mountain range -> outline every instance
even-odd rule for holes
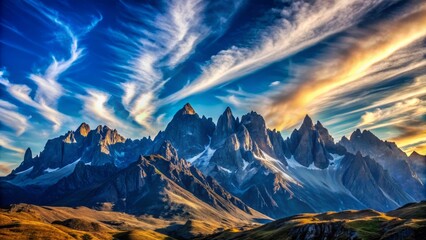
[[[197,114],[190,104],[186,104],[175,115],[164,131],[160,131],[155,138],[127,139],[105,125],[92,129],[84,122],[75,130],[53,139],[48,140],[43,150],[35,157],[29,147],[25,152],[23,162],[7,176],[0,179],[1,192],[0,207],[7,207],[11,204],[26,203],[41,205],[74,207],[83,206],[99,210],[123,212],[137,216],[146,215],[163,219],[183,219],[188,222],[182,226],[195,228],[203,225],[215,229],[254,223],[260,223],[297,214],[372,208],[378,211],[389,211],[409,203],[426,199],[425,176],[426,157],[416,153],[407,156],[395,143],[383,141],[367,130],[358,130],[336,142],[320,121],[314,123],[309,116],[305,117],[300,127],[296,129],[285,140],[279,131],[267,128],[264,118],[256,112],[247,113],[239,119],[234,117],[230,108],[226,109],[215,124],[212,119]]]

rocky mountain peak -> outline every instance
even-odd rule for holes
[[[320,121],[317,121],[316,125],[314,127],[318,132],[320,136],[321,139],[324,143],[327,148],[333,148],[334,144],[334,139],[329,133],[328,129],[327,129],[322,125]]]
[[[289,142],[290,150],[293,155],[298,162],[303,165],[307,167],[314,162],[314,165],[322,169],[328,167],[331,156],[326,148],[332,148],[334,145],[334,140],[329,134],[327,129],[323,127],[321,123],[319,122],[314,126],[311,118],[307,115],[306,115],[301,126],[298,130],[294,130],[290,138]]]
[[[169,141],[164,141],[163,143],[157,151],[157,153],[164,157],[165,159],[170,160],[174,159],[178,159],[178,155],[176,150]]]
[[[251,137],[254,142],[256,142],[260,149],[261,149],[269,154],[269,155],[274,156],[272,144],[268,134],[264,118],[256,112],[253,111],[241,117],[241,124],[245,126],[249,132]]]
[[[82,136],[86,137],[90,131],[90,126],[86,123],[84,122],[77,128],[76,133],[78,133]]]
[[[24,157],[24,161],[31,161],[32,157],[32,152],[30,148],[28,147],[25,152]]]
[[[363,143],[377,145],[388,145],[387,143],[381,140],[370,131],[369,130],[365,130],[361,131],[362,130],[358,129],[352,133],[350,137],[350,141],[353,142]]]
[[[157,146],[162,144],[164,140],[169,140],[179,153],[179,156],[186,159],[190,158],[198,154],[204,150],[206,145],[208,145],[215,129],[215,125],[211,118],[201,117],[197,114],[189,104],[187,104],[175,114],[171,122],[170,121],[165,130],[157,135],[154,141]]]
[[[182,109],[177,112],[177,114],[182,115],[195,115],[196,113],[192,106],[188,103],[186,103]]]
[[[424,197],[424,190],[420,191],[422,187],[422,183],[410,165],[408,156],[392,142],[383,141],[376,136],[370,131],[366,130],[362,131],[358,129],[351,135],[349,142],[343,139],[340,143],[347,151],[354,154],[358,152],[364,156],[368,156],[378,162],[384,169],[389,171],[389,174],[406,188],[406,192],[416,199],[420,199]]]
[[[420,154],[416,151],[413,151],[409,156],[411,158],[424,157],[426,157]]]
[[[304,119],[302,124],[300,128],[301,131],[310,129],[314,129],[314,125],[312,120],[309,116],[308,114],[307,114]]]
[[[232,116],[232,111],[230,107],[228,106],[225,110],[224,114],[229,115],[227,116]]]
[[[351,140],[358,138],[362,136],[362,133],[360,129],[356,129],[356,131],[355,131],[351,134],[350,139]]]
[[[223,114],[219,117],[215,131],[213,135],[212,141],[212,145],[213,147],[217,147],[222,144],[223,144],[227,137],[236,132],[237,123],[232,113],[231,108],[227,107]]]
[[[100,125],[96,128],[96,133],[100,135],[102,140],[104,144],[109,145],[114,144],[119,142],[123,143],[126,139],[122,136],[120,135],[116,129],[112,129],[105,125],[104,126]]]
[[[76,141],[74,134],[74,132],[73,131],[69,131],[65,136],[65,137],[63,141],[63,142],[68,143],[75,143]]]

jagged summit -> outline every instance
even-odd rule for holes
[[[418,151],[414,151],[409,155],[410,159],[412,157],[425,157],[425,155],[422,155],[417,152]]]
[[[315,125],[316,128],[324,128],[324,127],[320,121],[318,119],[317,122]]]
[[[175,114],[173,118],[168,124],[165,130],[157,135],[154,141],[156,146],[158,146],[162,144],[164,140],[168,140],[179,152],[180,157],[187,159],[194,156],[204,150],[206,145],[208,145],[212,136],[215,126],[211,118],[201,117],[201,119],[189,103],[188,103]]]
[[[308,114],[307,114],[304,119],[300,128],[301,130],[308,129],[313,129],[314,127],[313,121],[312,120]]]
[[[370,131],[369,130],[365,130],[361,131],[360,129],[357,129],[351,134],[350,139],[352,140],[358,138],[367,139],[373,141],[382,141]]]
[[[244,206],[236,197],[231,205],[225,200],[215,195],[236,196],[253,208],[273,217],[279,217],[306,212],[372,207],[376,209],[389,209],[413,199],[422,199],[421,186],[417,186],[415,176],[409,169],[418,165],[418,174],[424,169],[424,158],[414,159],[417,153],[413,153],[412,161],[408,164],[405,153],[392,143],[380,140],[369,131],[356,130],[349,139],[345,137],[338,143],[334,143],[334,139],[320,121],[313,122],[309,115],[305,117],[299,128],[294,130],[290,137],[284,140],[279,131],[268,129],[263,116],[253,111],[242,116],[241,121],[233,116],[231,108],[227,107],[219,117],[216,126],[211,119],[197,114],[190,104],[185,104],[175,115],[165,129],[152,140],[148,137],[134,140],[122,138],[115,129],[100,125],[91,130],[89,124],[83,123],[75,130],[48,141],[40,155],[33,158],[30,148],[26,151],[23,163],[8,178],[11,184],[28,190],[28,195],[39,194],[41,203],[79,193],[76,199],[89,206],[105,201],[115,204],[116,210],[157,214],[176,214],[163,206],[175,202],[175,192],[187,191],[209,204],[229,205]],[[164,190],[173,190],[169,200],[162,202]],[[37,188],[42,189],[37,193],[32,192]],[[41,191],[48,187],[46,194]],[[393,176],[388,175],[383,168]]]
[[[76,132],[85,137],[87,136],[90,131],[90,127],[87,123],[83,122],[76,130]]]
[[[32,153],[31,148],[28,147],[25,152],[24,157],[24,161],[27,161],[32,159]]]
[[[235,119],[230,108],[228,106],[225,111],[223,113],[219,118],[217,122],[216,128],[213,134],[211,144],[213,147],[217,147],[225,142],[226,138],[232,134],[236,132],[237,125],[238,123]]]
[[[188,103],[186,103],[183,108],[176,113],[176,114],[183,115],[195,115],[196,113],[192,106]]]
[[[408,193],[416,199],[422,199],[425,195],[425,191],[421,189],[423,184],[422,183],[413,171],[409,164],[409,159],[404,151],[398,148],[394,142],[389,142],[381,140],[370,131],[358,129],[352,133],[350,139],[344,138],[339,142],[348,152],[355,154],[359,151],[364,156],[368,156],[378,162],[386,170],[388,170],[389,174],[404,186],[406,192]]]
[[[176,159],[176,160],[178,159],[178,155],[176,150],[172,145],[170,142],[170,141],[167,140],[163,142],[163,143],[160,147],[156,152],[158,154],[162,156],[166,159],[169,160]]]

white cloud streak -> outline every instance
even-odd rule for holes
[[[87,117],[98,121],[107,124],[108,126],[121,127],[127,125],[115,116],[115,112],[113,108],[109,108],[107,105],[110,98],[110,95],[104,92],[99,91],[94,89],[87,89],[87,95],[78,97],[83,101],[83,108],[82,112],[83,116],[87,116]]]
[[[188,58],[198,44],[208,35],[209,31],[201,22],[201,13],[204,9],[204,4],[198,0],[175,0],[167,3],[166,10],[163,14],[152,7],[123,4],[128,14],[128,21],[122,23],[122,27],[126,29],[126,34],[120,31],[110,30],[110,34],[115,38],[115,43],[112,47],[121,59],[121,64],[116,65],[117,71],[113,73],[113,77],[123,80],[121,86],[124,92],[122,99],[122,104],[136,122],[150,132],[154,131],[150,126],[155,120],[152,116],[157,109],[156,103],[158,94],[168,79],[164,79],[164,70],[171,70]]]
[[[361,117],[361,121],[358,126],[359,128],[364,127],[368,127],[369,129],[373,129],[396,124],[393,121],[402,122],[406,122],[412,119],[414,119],[426,113],[426,102],[418,98],[412,98],[397,103],[386,108],[378,108],[373,111],[368,111],[364,113]],[[383,124],[377,124],[381,122]]]
[[[7,137],[6,137],[4,132],[0,132],[0,146],[6,149],[14,152],[23,154],[25,151],[24,149],[17,147],[13,146],[15,145],[12,140],[11,140]]]
[[[10,103],[0,99],[0,122],[15,131],[17,135],[20,135],[29,127],[28,118],[21,114],[17,112],[18,108],[16,105]]]
[[[11,96],[22,103],[32,107],[38,111],[44,118],[48,120],[53,124],[53,130],[58,131],[63,122],[67,120],[67,116],[61,113],[44,102],[38,102],[32,99],[30,95],[32,90],[27,85],[21,84],[11,84],[8,79],[2,78],[0,80],[0,84],[4,85]],[[7,121],[6,117],[2,117],[2,121]],[[17,132],[18,134],[22,134],[24,132]]]
[[[68,70],[83,54],[84,48],[79,47],[78,42],[78,37],[85,34],[91,30],[102,20],[102,16],[93,19],[89,25],[83,28],[79,34],[75,34],[67,24],[63,21],[57,12],[36,1],[26,1],[27,4],[34,8],[36,13],[32,13],[44,21],[47,19],[50,23],[56,24],[62,31],[57,33],[59,42],[69,42],[69,58],[58,60],[52,55],[52,61],[45,70],[29,74],[28,78],[34,82],[37,87],[34,98],[30,96],[32,89],[26,85],[22,84],[13,84],[3,77],[0,83],[7,88],[10,95],[11,95],[21,102],[36,109],[46,119],[53,123],[53,128],[56,132],[68,118],[57,110],[57,103],[60,97],[64,96],[64,90],[62,86],[58,81],[61,74]],[[17,132],[21,134],[22,130]]]
[[[178,101],[194,94],[205,91],[213,87],[233,81],[239,78],[262,68],[274,62],[284,58],[316,43],[333,34],[343,30],[357,23],[361,17],[375,6],[382,1],[317,1],[310,3],[303,1],[296,1],[292,3],[290,8],[283,9],[281,13],[282,17],[275,25],[269,28],[260,36],[260,40],[256,45],[251,48],[238,47],[234,46],[227,50],[223,50],[216,55],[212,57],[210,63],[203,67],[202,74],[196,79],[182,89],[162,100],[162,104]]]

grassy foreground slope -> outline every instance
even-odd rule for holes
[[[426,201],[409,204],[391,212],[383,213],[372,210],[349,211],[337,212],[330,212],[319,214],[302,214],[278,220],[250,230],[242,231],[238,229],[231,229],[218,233],[209,236],[203,239],[237,239],[241,240],[248,239],[254,239],[258,240],[265,239],[347,239],[426,239]]]
[[[205,208],[206,211],[194,212],[190,221],[185,217],[181,217],[177,216],[172,219],[163,219],[145,215],[139,216],[130,215],[125,213],[109,211],[100,211],[84,207],[55,207],[39,206],[27,204],[16,204],[7,209],[0,209],[0,239],[84,239],[82,240],[94,239],[190,239],[214,233],[232,227],[236,227],[247,229],[259,226],[261,224],[255,223],[255,219],[251,220],[246,218],[230,217],[225,214],[221,217],[209,215],[209,209]]]
[[[9,209],[2,209],[0,212],[0,239],[84,239],[82,240],[94,239],[174,239],[153,230],[158,229],[165,228],[173,224],[173,222],[157,219],[147,216],[140,218],[123,213],[93,210],[85,207],[72,208],[64,207],[44,207],[25,204],[14,205]]]
[[[8,209],[0,209],[0,239],[80,239],[84,240],[95,239],[200,239],[313,239],[426,239],[426,202],[420,202],[406,205],[396,210],[385,213],[369,210],[330,212],[318,214],[302,214],[278,220],[262,225],[251,223],[242,223],[238,226],[234,223],[224,223],[221,230],[216,223],[211,223],[208,219],[202,220],[167,220],[144,216],[138,217],[123,213],[107,211],[99,211],[83,207],[74,208],[64,207],[47,207],[24,204],[13,205]],[[224,227],[228,224],[229,228]]]

